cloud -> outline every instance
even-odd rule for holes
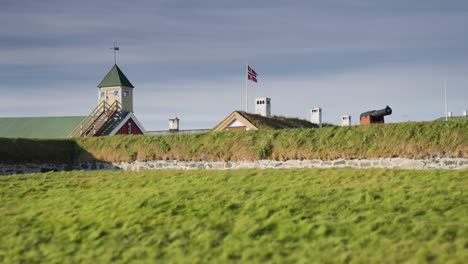
[[[338,124],[340,114],[352,114],[354,122],[361,112],[381,108],[388,104],[395,110],[389,121],[430,120],[442,115],[441,86],[444,79],[449,80],[449,105],[456,114],[466,109],[468,79],[466,75],[468,54],[468,37],[459,30],[468,22],[468,4],[464,1],[455,0],[448,3],[434,0],[420,1],[341,0],[319,1],[246,1],[205,0],[201,1],[139,1],[133,4],[126,1],[60,1],[56,0],[32,1],[5,0],[0,11],[0,93],[0,113],[6,116],[35,115],[83,115],[92,110],[96,102],[95,86],[114,63],[111,48],[112,40],[117,40],[121,49],[118,55],[118,63],[135,86],[135,109],[143,124],[150,129],[167,129],[167,119],[178,116],[183,127],[192,128],[212,127],[233,110],[244,109],[245,95],[244,65],[248,61],[259,73],[259,85],[251,84],[249,104],[253,107],[253,98],[260,96],[271,96],[275,114],[309,118],[309,108],[320,105],[324,110],[324,120]]]
[[[89,114],[93,108],[97,105],[97,90],[93,93],[83,92],[83,86],[75,83],[74,86],[69,86],[65,89],[60,86],[53,87],[49,86],[35,86],[33,90],[28,87],[17,87],[8,91],[7,94],[3,89],[0,99],[0,112],[2,117],[41,116],[77,116]]]
[[[3,14],[0,18],[4,42],[0,51],[0,64],[26,65],[99,64],[111,57],[108,48],[114,38],[122,45],[121,60],[129,64],[198,63],[254,58],[270,58],[285,59],[296,56],[314,57],[325,54],[340,54],[344,56],[359,54],[367,58],[377,53],[397,52],[401,54],[409,54],[426,50],[420,57],[427,57],[430,51],[436,49],[465,49],[466,37],[455,28],[466,21],[466,13],[437,13],[433,12],[388,14],[382,11],[363,14],[355,7],[369,7],[374,5],[367,1],[360,1],[352,5],[337,1],[345,7],[336,9],[336,5],[322,5],[318,8],[301,2],[305,7],[287,4],[283,1],[276,1],[273,7],[251,8],[244,1],[235,8],[227,8],[228,2],[210,7],[211,1],[204,1],[208,8],[164,7],[171,4],[161,1],[145,8],[138,5],[128,7],[110,3],[98,5],[93,9],[85,8],[86,12],[80,12],[81,4],[64,12],[25,10]],[[125,10],[125,16],[120,18],[110,11]]]

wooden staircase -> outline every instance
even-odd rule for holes
[[[96,136],[100,136],[109,135],[121,122],[126,116],[128,113],[129,112],[116,111],[115,113],[110,116],[106,123],[104,123],[102,127],[96,132]]]
[[[120,102],[116,101],[111,105],[104,101],[103,101],[67,136],[72,137],[90,137],[95,136],[108,135],[120,122],[128,113],[121,111],[121,107]]]

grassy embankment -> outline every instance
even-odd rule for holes
[[[348,262],[357,263],[424,263],[433,261],[439,263],[464,263],[468,257],[468,184],[467,171],[428,171],[331,169],[327,170],[310,169],[304,170],[175,171],[113,172],[68,172],[0,177],[0,263],[32,263],[36,262],[55,263],[114,263],[134,261],[172,263],[223,263],[227,262],[324,263]]]
[[[196,135],[148,136],[121,136],[52,141],[40,140],[0,139],[0,160],[6,162],[30,161],[41,162],[55,162],[86,161],[94,158],[99,160],[112,162],[121,161],[168,159],[189,160],[209,160],[214,161],[272,159],[284,160],[291,159],[320,159],[392,157],[423,158],[434,156],[468,157],[468,120],[456,120],[448,122],[416,122],[363,126],[341,127],[330,127],[319,129],[294,129],[278,130],[215,132]]]

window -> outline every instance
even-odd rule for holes
[[[128,134],[132,134],[132,124],[129,122],[127,125],[128,130]]]
[[[119,95],[119,91],[118,90],[114,90],[113,94],[114,92],[114,96],[118,96]]]
[[[100,96],[103,97],[105,96],[105,92],[103,91],[102,90]]]
[[[130,92],[128,91],[124,91],[123,95],[126,97],[130,95]]]

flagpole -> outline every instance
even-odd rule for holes
[[[248,62],[246,65],[246,72],[244,77],[245,79],[246,96],[246,112],[248,112]]]
[[[448,121],[447,102],[447,80],[445,80],[444,90],[445,94],[445,120]]]
[[[116,42],[114,39],[113,44],[114,58],[114,63],[116,66]]]

